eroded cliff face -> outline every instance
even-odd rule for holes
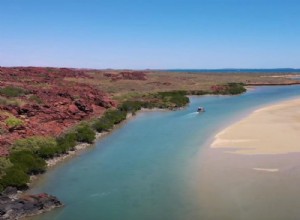
[[[20,94],[11,94],[0,91],[0,156],[7,155],[9,147],[14,141],[18,139],[36,135],[51,136],[56,136],[73,126],[82,120],[91,118],[100,115],[108,108],[116,106],[116,102],[113,101],[109,95],[96,86],[92,86],[84,83],[85,79],[92,79],[93,77],[80,70],[61,68],[45,68],[29,67],[23,68],[19,67],[15,68],[6,68],[2,67],[0,70],[0,89],[8,88],[13,89],[21,89]],[[8,123],[7,119],[17,119],[20,123],[16,125]],[[77,82],[66,80],[69,78],[75,78],[83,82]]]

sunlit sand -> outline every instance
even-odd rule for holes
[[[233,125],[216,135],[214,142],[212,144],[211,148],[228,148],[227,152],[242,154],[283,154],[296,152],[300,152],[300,134],[299,136],[300,128],[300,99],[292,100],[279,104],[259,109],[243,120]]]

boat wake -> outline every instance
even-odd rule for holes
[[[191,112],[193,113],[189,113],[185,115],[184,114],[184,118],[192,118],[198,115],[200,113],[196,112]]]

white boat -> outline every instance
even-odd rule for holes
[[[203,107],[198,107],[197,110],[197,112],[205,112],[205,108]]]

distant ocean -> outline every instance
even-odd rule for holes
[[[291,74],[296,73],[300,73],[300,69],[286,68],[265,69],[239,69],[231,68],[233,69],[227,68],[229,69],[173,69],[157,70],[159,71],[178,72],[182,72],[201,73],[225,73],[223,74],[230,73],[258,73],[256,74],[263,73],[271,73],[269,74],[276,73]]]

